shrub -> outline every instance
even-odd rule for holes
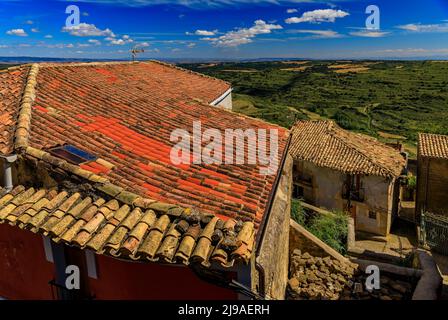
[[[299,200],[297,199],[293,199],[291,205],[291,218],[296,222],[299,224],[304,226],[305,224],[306,219],[304,210]]]
[[[342,212],[334,212],[334,215],[316,215],[312,220],[309,225],[308,230],[328,245],[337,251],[342,254],[346,254],[346,247],[348,231],[348,220],[346,215]]]

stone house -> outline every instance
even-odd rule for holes
[[[231,85],[225,82],[163,63],[152,61],[142,62],[47,64],[25,65],[8,69],[0,73],[0,153],[3,165],[0,195],[0,297],[12,299],[246,299],[259,296],[269,299],[280,299],[284,297],[288,274],[288,251],[290,196],[292,184],[292,158],[286,154],[289,130],[231,112]],[[250,165],[212,164],[175,164],[170,159],[172,147],[171,133],[178,128],[191,132],[195,120],[201,120],[204,129],[278,129],[278,169],[274,175],[260,175],[260,163]],[[67,267],[72,265],[80,268],[80,290],[66,290]]]
[[[419,136],[418,146],[417,177],[417,202],[416,215],[419,216],[423,212],[429,212],[435,214],[448,216],[448,203],[447,199],[448,195],[448,136],[444,135],[421,133]]]
[[[400,185],[399,178],[406,168],[406,156],[400,152],[368,136],[347,131],[341,128],[334,121],[298,121],[292,129],[292,139],[289,151],[294,160],[293,179],[294,197],[303,199],[307,203],[330,210],[339,210],[349,212],[354,219],[356,230],[384,236],[389,234],[392,222],[398,210]]]

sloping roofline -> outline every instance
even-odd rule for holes
[[[170,211],[179,210],[184,212],[189,209],[184,208],[174,205],[142,197],[134,193],[125,190],[119,186],[112,183],[108,179],[69,163],[62,159],[58,158],[43,150],[29,146],[29,140],[31,123],[32,107],[36,94],[37,76],[40,68],[65,66],[68,64],[58,64],[45,63],[28,65],[30,67],[23,94],[20,103],[17,125],[14,135],[14,150],[25,157],[46,162],[65,171],[73,174],[89,182],[99,192],[114,199],[123,205],[127,205],[133,208],[138,208],[143,211],[148,210],[153,210],[165,216]],[[229,231],[232,237],[242,237],[246,240],[240,243],[238,249],[234,252],[224,252],[218,255],[218,260],[222,266],[228,267],[232,266],[235,260],[242,261],[248,263],[254,246],[259,240],[255,241],[255,235],[256,231],[252,222],[243,229],[239,228],[239,233],[244,231],[244,235],[237,233],[235,235],[233,229]],[[70,63],[69,66],[80,65],[138,63],[140,62],[102,62],[98,63]],[[238,219],[230,219],[232,225],[243,225],[242,221]],[[184,69],[156,61],[158,63],[182,70]],[[275,191],[275,185],[270,191],[270,199]],[[203,75],[186,70],[189,72],[200,75],[207,78],[208,76]],[[277,175],[281,174],[282,168],[279,168]],[[189,264],[188,259],[182,263]],[[218,224],[219,218],[213,222]],[[227,110],[223,110],[223,112],[234,112]],[[242,115],[238,114],[239,117],[247,117]],[[208,262],[208,258],[202,261]],[[11,225],[14,221],[9,221]],[[21,227],[26,227],[23,223]],[[283,155],[285,158],[286,152]]]

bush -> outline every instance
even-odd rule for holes
[[[348,229],[348,220],[346,215],[342,212],[335,212],[331,215],[327,215],[317,214],[311,215],[306,212],[302,206],[300,200],[293,199],[291,205],[291,216],[294,221],[303,226],[314,235],[341,254],[346,254],[346,248]]]
[[[417,185],[417,180],[415,176],[409,176],[407,182],[407,187],[411,190],[415,190]]]
[[[291,218],[296,222],[301,225],[305,226],[306,217],[305,214],[303,207],[301,205],[300,201],[296,199],[293,199],[291,205]]]
[[[334,212],[334,215],[316,215],[312,220],[309,225],[308,230],[328,245],[337,251],[342,254],[346,254],[346,246],[348,231],[348,220],[346,215],[342,212]]]

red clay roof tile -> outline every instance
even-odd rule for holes
[[[143,196],[185,207],[197,207],[201,211],[227,217],[238,217],[259,223],[266,206],[268,194],[272,191],[275,177],[259,175],[260,165],[219,165],[191,164],[173,165],[170,160],[170,152],[175,143],[170,141],[171,132],[176,129],[183,129],[191,133],[194,121],[203,119],[202,129],[215,128],[222,132],[226,129],[277,129],[279,133],[279,157],[283,154],[288,134],[288,130],[208,105],[230,88],[228,83],[154,62],[138,63],[41,65],[38,73],[34,105],[32,112],[29,142],[30,147],[44,149],[68,143],[95,155],[111,164],[112,170],[93,163],[86,163],[81,167],[91,172],[106,177],[113,183],[127,190]]]

